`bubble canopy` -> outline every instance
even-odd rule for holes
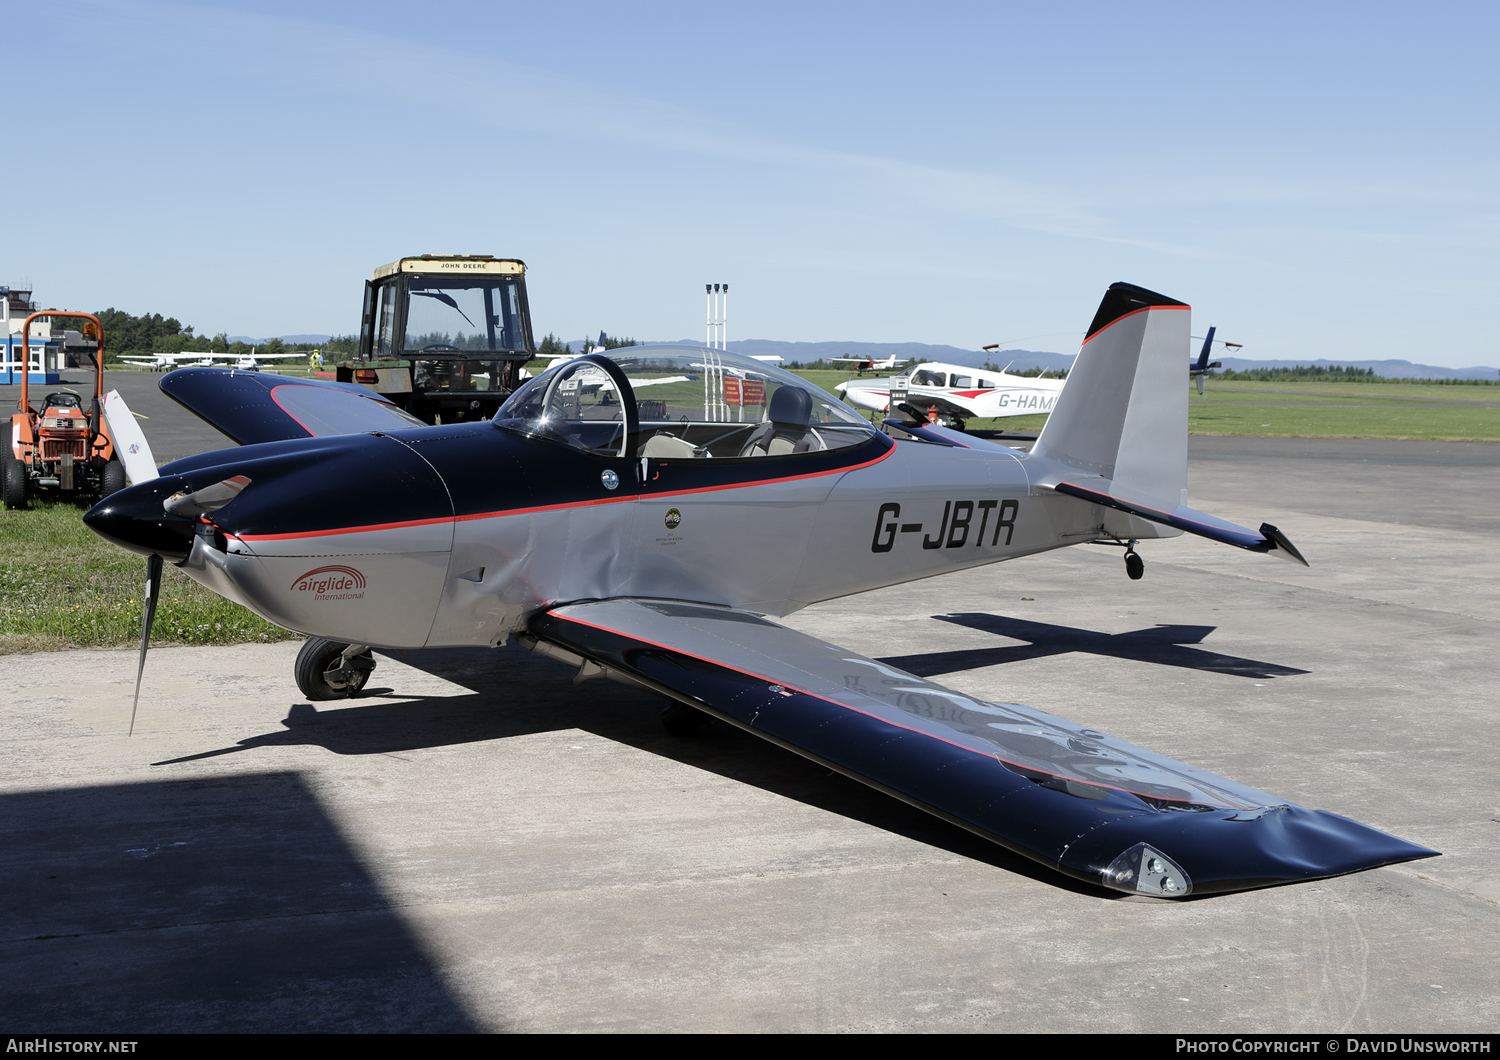
[[[499,409],[492,421],[496,427],[535,437],[545,437],[599,456],[689,460],[792,457],[860,445],[877,433],[873,427],[835,397],[791,373],[751,358],[705,347],[663,346],[624,347],[555,364],[519,388]]]

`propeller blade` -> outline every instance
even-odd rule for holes
[[[230,504],[251,481],[247,476],[239,475],[218,482],[190,494],[184,492],[175,494],[164,502],[164,509],[168,514],[191,517],[210,513]]]
[[[158,601],[163,571],[163,561],[160,555],[154,553],[147,557],[147,571],[137,678],[130,725],[128,736],[132,735],[138,704],[144,665],[149,644],[149,639]]]

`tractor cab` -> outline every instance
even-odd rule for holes
[[[535,355],[525,285],[525,265],[522,261],[488,256],[424,255],[404,258],[375,270],[366,285],[358,359],[337,365],[337,380],[365,385],[429,424],[490,418],[521,381],[523,365]]]

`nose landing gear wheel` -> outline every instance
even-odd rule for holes
[[[323,701],[357,696],[367,682],[376,662],[368,649],[347,659],[342,656],[351,645],[310,637],[299,652],[294,668],[294,674],[298,687],[308,700]]]
[[[1143,577],[1144,567],[1143,560],[1135,551],[1131,550],[1126,552],[1124,559],[1128,577],[1132,580],[1139,580]]]

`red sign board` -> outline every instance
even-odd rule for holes
[[[765,405],[765,381],[745,379],[724,375],[723,382],[725,403],[729,405],[760,406]]]

